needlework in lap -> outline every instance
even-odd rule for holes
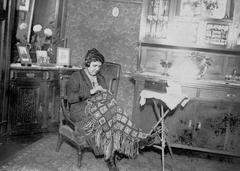
[[[124,154],[130,157],[135,157],[138,155],[138,151],[139,147],[138,143],[141,139],[145,139],[148,135],[141,131],[143,130],[137,128],[135,124],[130,120],[129,115],[125,112],[123,108],[119,106],[114,98],[110,92],[103,92],[98,94],[87,100],[87,105],[85,109],[85,113],[87,117],[81,124],[81,130],[83,130],[87,138],[90,142],[92,147],[100,149],[104,153],[106,160],[116,151]]]

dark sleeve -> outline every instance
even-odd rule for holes
[[[108,87],[104,76],[100,74],[98,76],[98,81],[99,85],[100,85],[104,88],[102,89],[107,89],[108,91]]]
[[[67,91],[67,98],[69,103],[75,103],[88,99],[90,96],[91,98],[90,90],[87,85],[85,81],[81,75],[79,71],[74,73],[70,76],[70,77],[66,85]]]

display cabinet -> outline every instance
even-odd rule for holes
[[[239,39],[239,23],[238,19],[240,14],[239,10],[240,2],[239,0],[225,0],[211,1],[197,0],[193,1],[185,0],[143,0],[141,19],[140,40],[141,43],[158,44],[162,44],[174,46],[187,47],[221,50],[232,51],[238,51]]]
[[[135,123],[146,132],[148,133],[156,122],[152,104],[149,100],[143,107],[139,103],[141,91],[146,88],[152,90],[162,90],[168,80],[181,84],[182,92],[186,94],[190,97],[190,102],[183,108],[179,108],[169,113],[165,120],[165,124],[168,130],[167,134],[170,140],[171,146],[181,148],[236,156],[240,156],[240,129],[239,125],[240,119],[240,47],[239,27],[240,7],[240,0],[219,0],[215,1],[195,0],[143,0],[140,28],[139,45],[139,56],[137,64],[137,71],[131,75],[135,83],[134,92],[134,101],[132,118]]]

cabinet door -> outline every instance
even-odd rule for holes
[[[231,36],[233,36],[233,38],[232,45],[234,50],[236,51],[240,51],[240,25],[239,21],[240,11],[240,2],[239,0],[235,0],[234,3],[235,3],[234,6],[234,16],[237,16],[233,18],[233,23],[232,28],[233,26],[233,31],[231,32]]]
[[[142,13],[141,18],[141,22],[140,41],[148,42],[146,41],[153,42],[164,42],[168,40],[168,33],[167,35],[169,22],[171,19],[171,15],[170,10],[171,0],[144,0],[143,3]]]
[[[36,70],[11,70],[10,91],[10,98],[9,111],[11,116],[10,120],[12,129],[11,134],[16,134],[38,132],[42,132],[57,131],[59,124],[59,114],[60,96],[59,98],[60,91],[58,79],[59,75],[57,71],[50,71],[46,70],[42,71]]]
[[[193,145],[198,147],[202,147],[212,149],[223,150],[224,148],[224,142],[226,135],[227,123],[227,119],[226,119],[229,112],[229,104],[221,102],[207,101],[200,101],[198,105],[195,121],[193,127],[194,134],[194,138]]]
[[[9,107],[11,126],[11,134],[22,134],[35,132],[39,132],[42,128],[43,118],[41,114],[43,113],[43,94],[41,91],[40,83],[38,82],[11,82],[10,85],[10,105],[9,103],[10,109]]]
[[[240,118],[239,113],[240,107],[236,104],[228,102],[200,101],[198,105],[196,117],[193,126],[193,141],[192,145],[194,146],[211,149],[225,151],[227,152],[240,154],[240,147],[238,146],[239,140],[239,126]]]
[[[193,135],[194,135],[193,131],[193,127],[195,115],[195,110],[197,106],[197,101],[191,99],[187,105],[183,108],[180,107],[173,111],[169,114],[168,115],[165,120],[165,125],[168,130],[167,133],[169,139],[171,143],[178,144],[186,145],[191,146],[193,142]]]
[[[228,120],[229,129],[227,130],[231,133],[226,137],[226,144],[225,148],[226,150],[231,152],[239,156],[240,154],[240,104],[238,103],[237,103],[233,105],[232,108],[229,119]]]
[[[44,108],[42,115],[43,116],[42,129],[48,131],[56,131],[58,130],[60,118],[59,119],[60,113],[60,87],[58,81],[58,80],[56,81],[47,81],[43,83],[44,95],[44,100],[42,104]]]

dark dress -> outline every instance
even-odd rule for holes
[[[128,116],[124,109],[118,105],[111,92],[100,92],[94,95],[89,94],[92,87],[90,80],[84,70],[80,70],[72,74],[67,84],[67,93],[68,101],[70,104],[70,119],[76,123],[77,129],[79,133],[80,137],[84,136],[87,143],[94,151],[95,155],[99,155],[104,154],[106,160],[109,158],[117,151],[126,155],[130,157],[135,157],[138,155],[139,141],[145,139],[148,135],[142,132],[142,130],[137,128],[135,124],[131,120]],[[97,78],[98,84],[102,86],[105,90],[107,87],[104,77],[98,73]]]
[[[84,70],[85,69],[81,69],[81,70],[74,72],[69,79],[66,85],[67,91],[67,98],[70,105],[70,119],[74,122],[79,122],[85,119],[86,117],[84,111],[87,104],[86,100],[92,96],[94,96],[90,94],[90,90],[93,89],[91,82]],[[97,80],[99,85],[103,87],[105,89],[107,89],[107,85],[104,77],[99,73],[97,75]]]

